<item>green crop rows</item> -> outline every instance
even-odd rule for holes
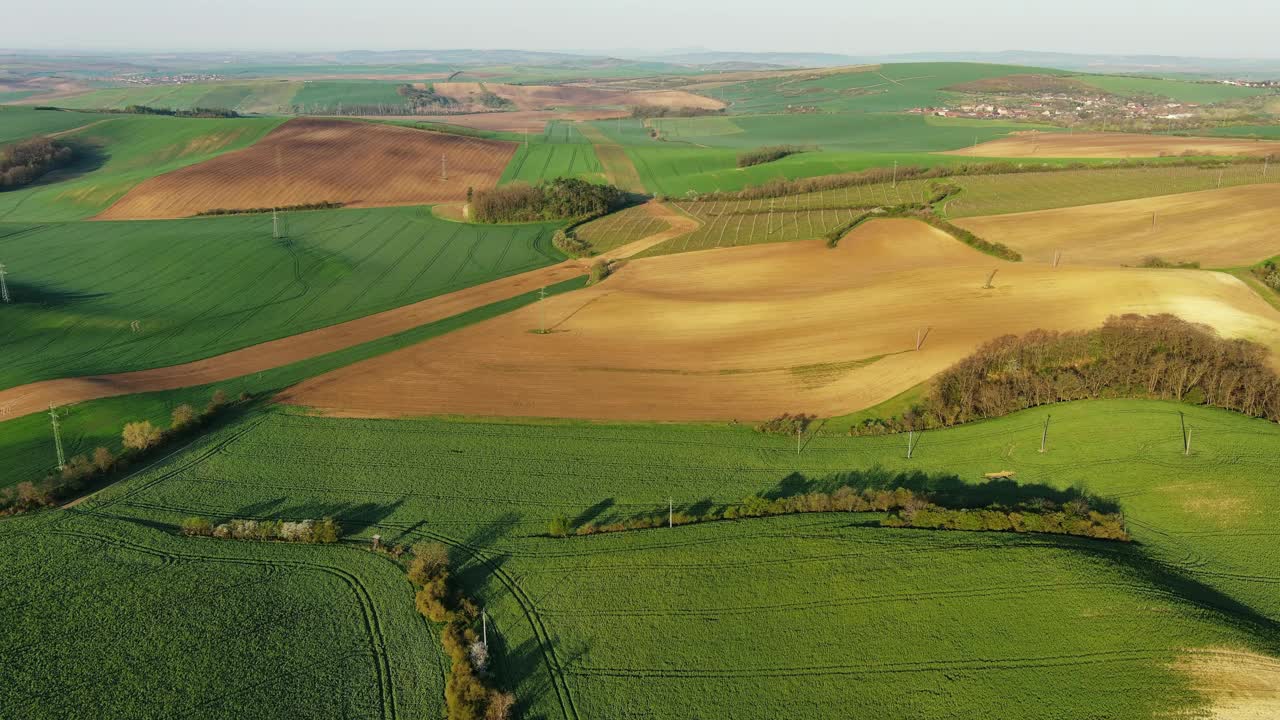
[[[506,183],[518,181],[532,184],[559,177],[575,177],[598,182],[604,182],[603,169],[590,142],[570,123],[555,121],[548,123],[542,135],[530,135],[524,143],[524,136],[515,136],[521,143],[499,182]]]
[[[498,652],[497,673],[527,705],[525,717],[772,717],[845,718],[856,699],[860,717],[1144,717],[1182,713],[1202,701],[1174,664],[1194,648],[1229,647],[1273,653],[1280,648],[1280,605],[1271,589],[1280,577],[1280,553],[1265,543],[1278,502],[1270,460],[1280,448],[1280,427],[1221,411],[1140,400],[1067,404],[923,436],[909,462],[900,436],[848,438],[834,421],[796,453],[794,439],[762,436],[740,426],[341,420],[275,412],[228,427],[163,465],[101,493],[69,514],[52,514],[66,531],[99,536],[128,532],[132,544],[181,556],[228,553],[282,562],[303,553],[340,555],[343,550],[176,539],[171,530],[185,515],[300,518],[332,513],[361,538],[376,532],[393,542],[432,539],[451,545],[464,587],[487,607]],[[1037,494],[1077,486],[1119,503],[1139,544],[1124,545],[1073,538],[881,529],[874,515],[814,515],[729,522],[560,540],[541,537],[551,517],[603,521],[664,510],[669,496],[677,510],[733,503],[751,493],[792,494],[841,484],[962,489],[998,499],[1015,491],[1010,483],[982,483],[981,473],[1006,469]],[[149,584],[184,586],[188,563],[146,565],[151,574],[123,586],[111,583],[115,564],[86,565],[74,551],[43,557],[22,532],[2,536],[9,564],[41,567],[61,583],[31,591],[38,598],[74,583],[75,605],[36,603],[22,611],[16,627],[57,627],[115,606],[148,607]],[[129,645],[133,662],[164,664],[183,636],[182,623],[152,623],[146,612],[125,614],[111,630],[120,638],[152,637]],[[27,697],[62,694],[59,676],[45,674],[23,682],[25,695],[6,698],[8,711],[23,714]],[[437,650],[424,640],[387,657],[390,668],[435,667]],[[108,649],[94,641],[73,657],[74,673],[99,668]],[[413,623],[388,611],[380,625],[386,638],[411,635]],[[377,603],[411,609],[409,588],[391,593],[389,577]],[[1178,411],[1184,411],[1198,443],[1189,458],[1182,453]],[[163,708],[164,699],[138,694],[110,700]],[[28,637],[14,632],[1,651],[31,652]],[[1044,414],[1053,414],[1047,454],[1037,453]],[[385,563],[369,555],[349,571],[366,576]],[[232,594],[214,616],[260,600]],[[208,698],[204,677],[183,680],[194,698]],[[428,717],[425,705],[396,708],[403,717]],[[252,610],[254,618],[281,611],[277,600]],[[1221,483],[1223,462],[1231,462],[1231,485]],[[305,623],[314,632],[337,632],[326,623]],[[198,603],[174,616],[207,614]],[[38,609],[46,615],[38,624],[23,619]],[[367,686],[366,664],[351,670]],[[97,597],[78,583],[111,590]]]
[[[420,207],[306,212],[286,215],[284,241],[272,240],[270,216],[237,216],[165,221],[123,221],[106,223],[0,224],[0,246],[15,304],[6,307],[0,338],[14,357],[0,373],[0,388],[41,379],[167,366],[204,357],[403,305],[467,286],[547,265],[561,258],[549,242],[554,224],[479,226],[440,221]]]
[[[49,134],[62,132],[86,125],[111,116],[92,113],[44,111],[23,107],[10,107],[0,106],[0,146],[25,139],[35,135]]]
[[[636,206],[588,223],[578,228],[576,232],[579,238],[589,243],[597,253],[602,253],[669,229],[670,225],[664,220],[654,216],[643,206]]]

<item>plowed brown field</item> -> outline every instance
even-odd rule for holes
[[[515,144],[364,122],[301,118],[288,121],[253,146],[144,181],[100,215],[100,219],[181,218],[212,209],[243,209],[286,206],[322,202],[339,202],[354,206],[380,206],[438,202],[465,199],[467,187],[482,188],[495,185],[516,149]],[[446,165],[447,177],[442,177],[442,157]]]
[[[1015,133],[1006,137],[958,150],[949,151],[942,154],[995,158],[1118,158],[1190,155],[1248,155],[1253,156],[1280,155],[1280,142],[1232,138],[1183,137],[1121,133],[1044,133],[1033,131]]]
[[[340,415],[382,417],[444,413],[641,420],[692,420],[757,419],[797,411],[834,415],[874,405],[935,375],[992,337],[1039,328],[1075,329],[1098,326],[1110,314],[1170,312],[1217,328],[1224,335],[1250,338],[1280,348],[1280,314],[1237,279],[1224,274],[1196,271],[1065,267],[1004,263],[971,250],[945,234],[912,220],[879,220],[860,227],[832,251],[819,241],[761,245],[635,260],[605,282],[442,337],[306,381],[286,394],[287,401]],[[922,350],[913,351],[917,329],[931,328]],[[986,274],[999,266],[994,289],[982,289]],[[544,310],[552,332],[536,335]]]
[[[1175,262],[1198,261],[1205,267],[1231,267],[1250,264],[1280,254],[1280,185],[1255,185],[1039,211],[958,219],[954,222],[988,240],[1002,242],[1020,251],[1030,261],[1051,262],[1055,253],[1061,251],[1061,263],[1099,265],[1137,265],[1151,255]]]

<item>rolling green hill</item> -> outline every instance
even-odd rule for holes
[[[1205,707],[1212,699],[1184,664],[1223,649],[1280,654],[1280,606],[1271,590],[1280,574],[1269,518],[1278,505],[1269,460],[1280,447],[1280,427],[1222,411],[1148,401],[1101,401],[1061,405],[924,435],[909,462],[900,436],[849,438],[830,425],[796,452],[795,441],[731,426],[344,420],[277,412],[239,422],[71,511],[0,525],[7,562],[25,567],[38,560],[29,537],[75,532],[38,561],[62,584],[32,586],[39,622],[22,610],[0,647],[38,657],[58,646],[44,635],[72,617],[49,594],[77,597],[77,617],[92,617],[109,607],[146,608],[150,584],[181,583],[190,562],[160,563],[141,579],[96,599],[90,589],[111,581],[114,565],[79,566],[78,544],[128,539],[120,561],[144,563],[147,551],[177,558],[226,554],[283,564],[304,553],[327,565],[350,551],[173,538],[174,525],[186,516],[303,518],[332,513],[361,538],[376,532],[393,543],[432,539],[450,545],[463,587],[488,609],[498,682],[514,688],[527,717],[769,717],[846,718],[854,700],[863,718],[990,716],[1016,718],[1141,717],[1175,715]],[[839,486],[941,488],[985,498],[1013,497],[1013,482],[982,482],[982,472],[1013,470],[1023,491],[1044,496],[1075,486],[1118,502],[1138,543],[1132,545],[1057,536],[885,529],[874,514],[823,514],[736,521],[557,540],[543,536],[550,518],[603,521],[663,511],[723,506],[755,493],[783,496]],[[99,668],[116,642],[129,644],[134,662],[168,664],[185,625],[130,611],[80,645],[66,672]],[[412,637],[411,592],[386,578],[374,602],[383,638]],[[15,676],[25,664],[8,664],[6,680],[23,679],[27,694],[6,697],[5,711],[22,713],[63,686],[50,677]],[[438,649],[425,641],[386,651],[392,669],[438,667]],[[227,662],[222,682],[238,688],[251,674],[268,687],[284,682],[292,665],[265,671]],[[367,703],[371,675],[357,662],[351,672],[363,682],[337,683],[335,697]],[[224,697],[196,673],[173,681],[198,704]],[[105,708],[159,708],[165,698],[113,692]],[[381,573],[382,558],[349,554],[351,574]],[[1180,410],[1198,439],[1191,457],[1181,453]],[[327,613],[348,613],[344,592],[319,587],[309,592],[334,599]],[[1052,414],[1048,453],[1036,453],[1044,415]],[[207,615],[197,603],[173,608],[175,619]],[[399,717],[427,717],[436,711],[397,705]],[[230,593],[219,616],[252,601]],[[296,634],[336,632],[325,624],[307,622]],[[214,587],[236,582],[238,570],[215,575]],[[198,644],[189,651],[196,667],[211,660]],[[86,676],[87,694],[101,693],[103,678]],[[289,649],[272,645],[264,656],[283,661]],[[272,613],[287,591],[255,612]],[[1224,462],[1231,464],[1231,485],[1222,484]],[[130,674],[107,674],[132,688]]]
[[[136,115],[82,115],[78,113],[50,113],[56,116],[67,116],[93,123],[64,136],[63,141],[80,145],[86,157],[74,166],[50,175],[30,187],[0,193],[0,222],[36,222],[74,220],[90,217],[105,209],[143,180],[252,144],[284,121],[276,118],[228,119],[183,118]]]
[[[174,365],[403,305],[478,283],[550,264],[562,258],[549,242],[555,224],[476,226],[438,220],[423,208],[315,211],[285,215],[285,241],[272,240],[271,216],[255,215],[172,220],[0,225],[0,253],[9,270],[8,283],[16,304],[3,308],[6,320],[0,327],[0,339],[15,355],[0,373],[0,387],[10,387],[35,380]]]

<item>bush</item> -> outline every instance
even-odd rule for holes
[[[196,414],[194,408],[188,404],[182,404],[173,409],[171,416],[171,428],[176,431],[184,429],[190,426],[196,420]]]
[[[579,238],[571,227],[557,230],[553,236],[553,243],[555,247],[567,256],[576,258],[587,257],[593,254],[593,248],[589,243]]]
[[[549,524],[549,534],[553,537],[566,537],[569,533],[569,522],[567,518],[563,517],[556,517],[551,520]]]
[[[740,153],[737,158],[737,167],[743,168],[775,161],[792,155],[804,152],[803,148],[791,145],[780,145],[778,146],[768,146]]]
[[[806,432],[813,421],[817,419],[817,415],[808,415],[803,413],[795,414],[785,413],[755,426],[758,433],[778,435],[793,436]]]
[[[183,536],[213,536],[213,525],[208,519],[200,517],[192,517],[183,520],[180,526],[180,531]]]
[[[601,282],[609,276],[611,272],[611,265],[606,261],[602,259],[593,263],[589,270],[588,284],[592,285]]]
[[[442,543],[420,543],[414,545],[412,549],[413,558],[410,563],[408,571],[408,578],[414,583],[421,586],[434,579],[447,576],[449,561],[447,550]]]
[[[488,699],[484,720],[510,720],[515,703],[515,699],[514,695],[508,692],[495,691],[490,692]]]
[[[421,614],[425,616],[433,622],[440,623],[448,622],[451,616],[445,602],[448,595],[447,582],[447,577],[436,577],[427,581],[415,595],[415,605]]]
[[[103,447],[99,447],[94,450],[92,461],[95,469],[99,472],[105,473],[113,467],[116,462],[116,458],[112,452],[107,448]]]
[[[126,424],[122,432],[122,441],[125,448],[142,451],[150,448],[157,444],[162,438],[162,431],[158,428],[154,427],[150,421],[145,420]]]

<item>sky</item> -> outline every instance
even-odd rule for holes
[[[1071,0],[1048,3],[1043,0],[903,0],[867,2],[844,0],[643,0],[450,0],[8,0],[0,33],[0,48],[17,49],[180,51],[457,49],[594,50],[695,48],[740,51],[820,52],[865,55],[929,51],[989,51],[1012,50],[1247,58],[1278,57],[1274,30],[1280,26],[1280,4],[1265,0]]]

